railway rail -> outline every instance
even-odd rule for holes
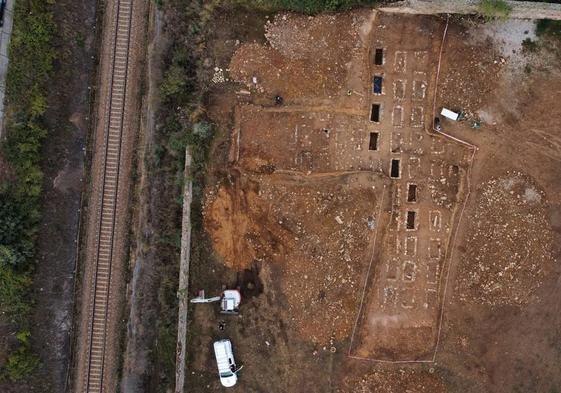
[[[114,249],[115,245],[115,227],[117,210],[123,129],[124,125],[128,69],[132,24],[133,4],[134,0],[116,0],[116,16],[112,46],[111,73],[109,86],[106,122],[104,129],[104,140],[102,166],[102,178],[96,238],[91,302],[89,306],[89,312],[87,352],[83,391],[89,393],[101,393],[105,391],[104,384],[104,375],[106,364],[106,346],[108,333],[107,326],[110,297],[111,276],[113,261],[115,257]]]

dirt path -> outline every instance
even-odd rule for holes
[[[162,77],[161,69],[162,57],[167,49],[167,40],[162,31],[163,17],[161,11],[152,6],[150,12],[148,37],[150,37],[147,53],[146,83],[148,88],[143,104],[143,114],[138,145],[138,168],[139,180],[135,192],[135,204],[133,216],[133,228],[130,265],[131,277],[126,296],[128,303],[128,319],[124,353],[123,367],[120,385],[122,393],[144,391],[148,389],[145,382],[150,380],[150,373],[153,368],[153,347],[159,330],[154,326],[159,308],[157,296],[159,281],[161,277],[158,251],[154,246],[154,237],[147,235],[158,232],[157,213],[159,206],[154,205],[161,181],[161,176],[155,176],[149,170],[151,148],[155,145],[156,125],[156,112],[159,106],[159,87]],[[148,293],[157,294],[153,296],[145,295]]]

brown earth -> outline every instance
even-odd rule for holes
[[[369,238],[372,232],[368,228],[367,221],[375,216],[376,194],[368,184],[372,175],[358,173],[352,174],[307,176],[288,174],[269,176],[242,175],[241,179],[233,180],[236,186],[226,188],[221,185],[206,210],[206,227],[212,234],[216,249],[230,268],[247,269],[253,262],[278,263],[283,276],[282,289],[288,301],[288,312],[295,317],[292,324],[313,342],[325,344],[332,338],[340,339],[349,335],[354,319],[362,270],[370,255]],[[240,195],[244,198],[241,202],[232,200]],[[363,260],[358,265],[355,260]]]
[[[226,70],[225,82],[212,85],[208,112],[222,130],[215,147],[205,205],[205,227],[216,255],[194,255],[192,277],[199,287],[219,291],[221,286],[240,286],[245,296],[239,318],[224,318],[214,308],[199,304],[193,309],[188,367],[192,373],[189,391],[219,390],[211,349],[212,339],[230,337],[238,362],[245,364],[235,391],[254,392],[555,392],[561,387],[561,374],[555,366],[561,359],[558,342],[561,286],[559,260],[561,220],[558,177],[561,154],[559,133],[561,77],[555,70],[558,58],[523,55],[521,49],[507,55],[493,37],[485,36],[482,21],[452,17],[444,45],[435,106],[466,110],[469,120],[457,123],[441,120],[444,131],[479,147],[472,164],[470,149],[431,133],[435,75],[445,19],[436,17],[384,15],[360,11],[312,18],[281,14],[268,23],[254,19],[239,32],[236,21],[247,16],[243,11],[222,10],[209,45],[214,64]],[[387,255],[411,244],[429,244],[429,248],[417,255],[417,266],[441,256],[437,294],[430,312],[395,311],[395,317],[413,316],[415,330],[391,330],[386,336],[373,334],[356,319],[372,253],[366,251],[374,241],[368,222],[380,230],[372,264],[373,277],[366,288],[382,288],[376,278],[393,277],[386,268]],[[381,97],[372,98],[370,76],[379,70],[370,66],[372,50],[368,43],[383,38],[387,56],[384,80],[398,80],[398,71],[389,69],[398,51],[428,52],[426,64],[423,55],[412,57],[426,66],[428,87],[421,138],[414,128],[411,137],[384,122],[374,126],[381,136],[379,159],[365,148],[364,134],[374,128],[367,118],[372,100],[391,106],[391,84]],[[347,357],[355,320],[362,339],[378,346],[383,337],[402,336],[390,345],[405,354],[438,346],[434,364],[384,364]],[[416,205],[395,202],[406,193],[407,180],[389,180],[389,157],[402,157],[404,166],[411,157],[422,157],[417,178],[420,198]],[[417,243],[397,239],[408,205],[420,210],[419,229],[404,236],[418,236]],[[403,264],[404,287],[422,295],[432,279],[409,280],[423,275]],[[365,304],[383,308],[375,290],[366,292]],[[330,48],[323,59],[333,68],[314,62],[317,48]],[[474,130],[469,127],[472,118],[482,119],[481,129]],[[276,93],[285,97],[284,106],[273,106]],[[346,130],[352,143],[346,145],[340,137]],[[499,29],[520,29],[509,21]],[[386,353],[387,360],[400,360],[395,353]],[[438,219],[428,215],[431,208],[439,211]],[[227,323],[224,332],[216,327],[221,320]],[[423,326],[431,328],[428,335],[420,336]],[[342,45],[329,41],[340,35]],[[302,58],[316,66],[310,71]],[[527,61],[533,72],[523,71]],[[523,32],[508,35],[516,40]]]
[[[434,369],[424,370],[419,370],[403,368],[398,368],[394,370],[381,369],[362,376],[358,381],[356,377],[347,378],[343,383],[343,387],[336,392],[362,393],[373,392],[396,393],[408,392],[413,393],[447,393],[448,391],[440,376],[434,374]]]
[[[506,174],[498,179],[491,179],[482,185],[478,193],[477,207],[470,220],[466,251],[463,255],[459,275],[464,279],[458,282],[461,301],[483,302],[491,305],[510,304],[526,304],[536,301],[535,294],[538,288],[551,272],[553,260],[552,250],[553,234],[547,218],[548,212],[544,192],[536,187],[531,180],[518,172]]]

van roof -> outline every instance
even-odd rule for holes
[[[225,339],[214,342],[214,350],[216,358],[219,373],[230,371],[230,365],[234,363],[232,348],[230,340]]]

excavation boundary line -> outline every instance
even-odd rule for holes
[[[351,355],[352,347],[355,335],[359,320],[361,315],[364,302],[369,279],[373,262],[376,252],[376,246],[377,238],[379,230],[378,229],[380,225],[376,225],[376,230],[374,236],[372,248],[372,252],[368,268],[366,274],[360,303],[356,319],[353,328],[347,356],[353,358],[362,358],[353,356]],[[382,193],[382,197],[378,209],[378,221],[381,221],[381,217],[383,205],[385,199],[386,189],[385,184]]]
[[[127,82],[132,24],[133,0],[118,0],[115,21],[115,31],[113,37],[111,69],[111,78],[109,88],[109,99],[104,139],[103,158],[103,172],[100,197],[99,220],[96,233],[94,269],[92,284],[92,302],[89,313],[91,319],[88,323],[87,363],[85,368],[84,391],[88,393],[100,393],[105,391],[103,383],[105,368],[105,358],[107,335],[107,322],[111,281],[111,275],[114,253],[115,228],[118,198],[123,128],[124,124]]]

